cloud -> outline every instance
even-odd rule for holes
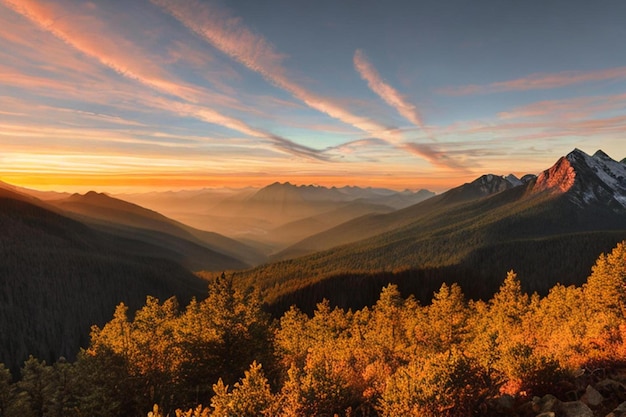
[[[508,111],[498,113],[498,117],[505,120],[553,117],[557,117],[561,119],[583,119],[597,113],[615,110],[622,110],[626,108],[626,94],[582,97],[567,99],[541,101],[518,107]]]
[[[43,29],[82,53],[95,59],[105,66],[128,78],[159,92],[183,100],[170,102],[167,107],[174,107],[188,115],[212,124],[220,125],[247,135],[268,140],[275,144],[278,149],[291,154],[308,158],[327,160],[320,151],[301,145],[279,136],[253,127],[241,120],[223,114],[211,108],[194,104],[205,100],[208,93],[197,86],[189,85],[174,77],[155,64],[131,43],[120,36],[114,36],[111,30],[100,34],[96,29],[102,30],[102,22],[90,16],[81,16],[75,19],[69,19],[64,10],[58,9],[51,5],[44,5],[32,0],[1,0],[9,8],[27,18]],[[269,60],[277,57],[268,57]]]
[[[458,170],[459,165],[440,154],[435,154],[432,147],[405,145],[400,130],[382,125],[370,119],[353,114],[349,110],[328,98],[320,96],[302,86],[293,80],[283,64],[285,56],[277,51],[275,47],[263,37],[246,28],[240,18],[231,16],[228,12],[194,0],[183,2],[172,0],[150,0],[173,16],[189,29],[200,36],[216,48],[245,66],[249,69],[258,73],[270,83],[288,92],[311,108],[328,115],[366,133],[371,136],[382,139],[401,149],[424,158],[438,165]],[[402,110],[401,114],[414,120],[419,127],[424,126],[416,110],[396,92],[394,101],[390,92],[394,89],[381,89],[386,97]]]
[[[468,172],[467,168],[456,160],[450,157],[448,151],[443,151],[432,145],[428,144],[411,143],[407,143],[403,145],[408,151],[425,158],[430,163],[443,169],[451,169],[463,172]]]
[[[626,79],[626,67],[619,67],[601,70],[591,71],[567,71],[549,74],[542,73],[532,74],[526,77],[513,80],[497,82],[489,84],[479,85],[471,85],[456,87],[448,87],[437,90],[440,94],[455,96],[496,93],[511,91],[520,91],[550,89],[559,88],[571,85],[595,81],[599,81],[619,79]]]
[[[406,119],[415,125],[421,128],[425,127],[423,120],[416,107],[410,103],[396,90],[391,86],[383,81],[378,72],[369,61],[362,50],[356,50],[353,60],[355,68],[361,76],[368,84],[369,88],[381,98],[389,105],[394,108]]]
[[[199,35],[216,48],[245,66],[249,69],[258,73],[273,85],[286,91],[312,108],[370,134],[379,136],[384,139],[394,140],[394,136],[389,133],[390,128],[377,123],[367,118],[355,115],[345,108],[328,98],[320,96],[300,85],[291,78],[283,64],[285,56],[277,51],[274,46],[263,37],[246,28],[239,18],[231,16],[225,11],[194,0],[183,2],[172,0],[150,0],[173,16],[189,29]]]

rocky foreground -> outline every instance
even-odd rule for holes
[[[591,371],[584,371],[576,379],[574,384],[565,384],[557,389],[561,392],[557,395],[548,394],[541,397],[535,396],[529,399],[522,396],[516,397],[509,395],[504,395],[490,402],[487,406],[484,415],[493,416],[542,417],[626,417],[626,368],[610,371],[601,368]]]

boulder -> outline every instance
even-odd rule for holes
[[[626,385],[622,383],[612,379],[605,379],[595,384],[595,389],[601,393],[604,397],[613,398],[617,398],[622,401],[626,400]]]
[[[595,388],[590,385],[588,385],[583,396],[581,397],[581,401],[591,407],[598,407],[604,400],[604,398],[600,392],[598,392]]]
[[[569,402],[560,402],[558,405],[558,412],[560,416],[567,417],[594,417],[593,411],[584,403],[581,401],[573,401]]]
[[[532,407],[533,411],[540,413],[554,411],[555,407],[560,401],[554,395],[548,394],[543,397],[534,397],[532,400]]]

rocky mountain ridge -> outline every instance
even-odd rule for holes
[[[532,189],[534,193],[547,191],[549,192],[566,193],[572,202],[582,207],[586,205],[595,204],[605,205],[615,211],[620,212],[626,211],[626,165],[613,159],[600,150],[591,156],[576,148],[566,156],[561,158],[549,169],[542,172],[538,177]]]

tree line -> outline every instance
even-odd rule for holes
[[[549,392],[559,395],[575,389],[574,378],[586,369],[617,366],[626,362],[626,242],[619,243],[610,253],[599,256],[584,286],[555,285],[545,297],[525,293],[516,274],[511,270],[497,292],[487,301],[468,301],[458,284],[443,284],[427,305],[410,296],[404,299],[394,284],[384,287],[375,305],[352,311],[330,306],[327,301],[318,304],[311,316],[293,306],[275,321],[263,309],[258,291],[237,289],[231,278],[222,275],[211,282],[206,300],[193,300],[182,309],[174,297],[162,302],[152,297],[131,318],[127,306],[119,304],[112,319],[102,327],[93,326],[89,344],[72,364],[62,359],[51,365],[30,357],[14,382],[8,369],[0,367],[0,416],[150,416],[154,417],[267,416],[464,416],[481,415],[489,401],[504,394],[525,397]]]

